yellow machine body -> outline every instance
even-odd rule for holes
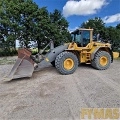
[[[108,52],[113,58],[117,58],[119,57],[119,53],[117,52],[112,52],[111,49],[111,44],[109,43],[104,43],[97,41],[93,41],[93,29],[85,29],[82,28],[78,30],[85,31],[89,31],[90,33],[90,42],[84,47],[80,47],[77,45],[78,44],[74,42],[70,43],[67,50],[75,53],[75,55],[77,51],[77,55],[79,59],[80,64],[81,63],[91,63],[92,58],[93,59],[96,52],[101,50],[104,51]]]

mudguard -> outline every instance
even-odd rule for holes
[[[49,52],[45,55],[45,59],[47,62],[51,62],[55,60],[58,54],[59,54],[64,51],[64,50],[68,48],[68,44],[64,44],[66,45],[62,45],[55,48]]]

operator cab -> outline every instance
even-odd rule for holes
[[[76,30],[71,33],[72,39],[73,42],[77,43],[78,47],[83,47],[87,46],[88,42],[89,44],[91,40],[90,41],[91,35],[91,33],[92,29],[78,29]]]

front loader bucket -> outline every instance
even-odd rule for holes
[[[30,58],[31,54],[31,52],[29,50],[25,49],[19,49],[18,52],[18,60],[17,58],[16,62],[13,67],[11,71],[7,77],[5,79],[8,81],[13,79],[27,77],[31,77],[34,70],[34,63],[32,59]]]

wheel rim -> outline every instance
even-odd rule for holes
[[[108,58],[104,56],[103,55],[100,59],[100,65],[105,66],[106,66],[108,62]]]
[[[64,68],[68,70],[72,69],[74,65],[74,61],[70,58],[67,58],[64,62]]]

